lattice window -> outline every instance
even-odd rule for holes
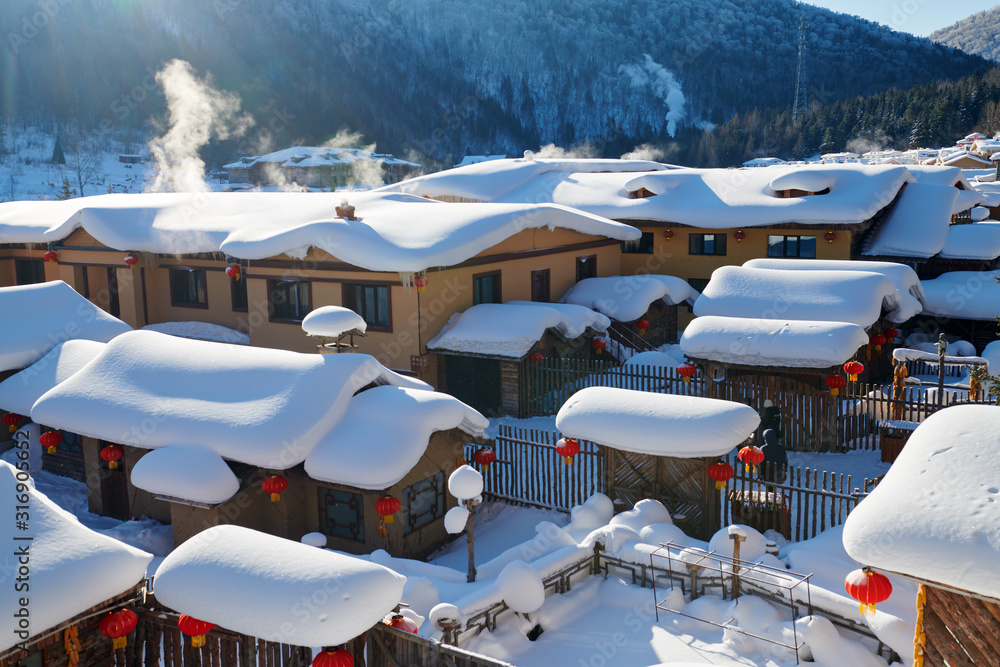
[[[359,494],[329,488],[319,487],[318,495],[320,532],[332,537],[337,537],[360,542],[365,541],[364,524],[363,497]]]
[[[404,532],[408,533],[424,526],[443,516],[445,511],[444,488],[444,475],[442,471],[428,478],[404,489],[403,498],[406,525]]]

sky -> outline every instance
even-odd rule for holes
[[[921,36],[926,36],[938,29],[946,27],[971,14],[993,8],[1000,3],[996,0],[803,0],[809,4],[824,7],[838,12],[856,15],[888,26],[895,30],[908,32]]]

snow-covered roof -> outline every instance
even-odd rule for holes
[[[948,185],[917,182],[906,187],[895,205],[866,244],[863,254],[871,256],[894,256],[927,258],[939,253],[946,243],[950,221],[960,194],[958,188]]]
[[[457,164],[453,166],[457,167],[463,167],[483,162],[503,159],[507,158],[505,154],[497,154],[493,155],[467,155]]]
[[[0,383],[0,408],[23,415],[28,415],[37,399],[58,384],[69,378],[97,356],[105,347],[105,343],[87,340],[70,340],[56,346],[36,363]]]
[[[731,266],[724,266],[715,270],[709,283],[694,305],[694,312],[697,317],[712,316],[774,320],[808,320],[853,323],[867,328],[879,319],[884,308],[892,321],[901,321],[895,316],[908,314],[896,312],[899,306],[895,284],[884,275],[858,271],[819,270],[815,271],[791,271]]]
[[[430,391],[383,386],[367,390],[353,397],[343,418],[316,445],[305,460],[305,470],[313,479],[367,489],[387,489],[403,479],[423,456],[433,433],[458,428],[473,437],[482,437],[490,421],[478,412],[452,396]]]
[[[1000,482],[1000,460],[996,455],[1000,442],[1000,409],[992,406],[967,405],[949,407],[928,417],[915,431],[881,483],[850,514],[845,525],[843,539],[847,552],[858,561],[879,568],[1000,600],[1000,573],[995,566],[1000,560]]]
[[[0,204],[0,242],[46,242],[63,240],[79,226],[101,243],[116,249],[171,254],[218,252],[245,259],[262,259],[283,254],[302,259],[312,246],[323,249],[341,261],[373,271],[414,272],[437,266],[450,266],[466,260],[525,229],[558,228],[625,241],[640,238],[638,229],[584,212],[553,204],[447,204],[420,197],[388,193],[352,193],[349,202],[356,207],[356,221],[336,217],[335,209],[342,201],[342,193],[189,193],[129,195],[121,194],[73,199],[70,208],[63,202],[11,202]]]
[[[904,264],[889,262],[837,260],[760,258],[747,261],[742,265],[747,268],[774,269],[789,271],[859,271],[883,274],[892,281],[896,289],[897,303],[893,316],[897,322],[905,321],[921,312],[923,295],[921,283],[915,271],[910,267]]]
[[[301,325],[306,334],[312,336],[319,336],[336,338],[350,331],[365,332],[367,327],[365,320],[356,312],[347,308],[336,306],[323,306],[312,311],[304,318]]]
[[[213,451],[202,446],[170,445],[147,453],[133,467],[130,474],[130,480],[135,487],[156,495],[166,496],[213,505],[225,502],[239,491],[239,480],[221,457]]]
[[[757,157],[759,158],[754,158],[743,163],[743,167],[764,167],[788,164],[785,160],[774,157]]]
[[[25,368],[45,356],[55,345],[70,339],[84,339],[105,342],[132,329],[128,325],[97,307],[63,281],[52,281],[38,284],[0,288],[0,312],[4,312],[7,322],[0,332],[0,371]]]
[[[682,335],[680,344],[685,354],[696,359],[704,359],[723,363],[753,366],[774,366],[808,368],[825,368],[842,364],[851,359],[860,347],[869,341],[864,329],[856,324],[841,322],[738,318],[707,316],[697,318],[687,325]]]
[[[384,567],[358,558],[295,542],[234,525],[219,525],[198,533],[168,555],[157,569],[154,592],[159,602],[173,609],[230,630],[269,641],[304,646],[329,646],[342,644],[368,630],[400,602],[406,578]]]
[[[204,322],[190,321],[183,322],[168,322],[145,325],[143,329],[180,337],[193,339],[247,345],[251,344],[249,334],[219,325]]]
[[[575,393],[560,409],[556,418],[556,426],[564,436],[587,440],[624,451],[656,455],[688,458],[723,455],[753,434],[760,422],[758,414],[750,407],[739,403],[707,398],[654,393],[606,387],[590,387]]]
[[[35,489],[33,484],[17,478],[18,471],[7,462],[0,461],[0,492],[6,500],[0,504],[1,534],[5,547],[0,558],[0,570],[9,589],[0,598],[0,614],[5,619],[0,625],[0,653],[26,639],[15,634],[18,624],[13,621],[21,608],[19,598],[28,598],[29,630],[31,636],[38,636],[96,605],[130,590],[142,580],[152,555],[85,527],[72,515]],[[29,584],[19,595],[15,590],[14,576],[26,561],[19,559],[18,549],[23,547],[28,554]],[[28,531],[19,530],[15,519],[21,519],[28,515]],[[27,494],[28,502],[23,504],[17,499],[20,494]],[[17,507],[26,503],[27,513]]]
[[[996,280],[1000,275],[1000,271],[959,271],[942,274],[934,279],[921,281],[925,295],[923,312],[927,315],[986,321],[993,321],[1000,311],[1000,286]]]
[[[115,338],[91,363],[41,397],[30,411],[33,421],[92,437],[151,449],[179,443],[203,446],[226,458],[268,468],[287,469],[305,460],[306,455],[346,412],[351,396],[371,382],[429,389],[427,384],[390,372],[370,356],[361,354],[319,355],[184,339],[148,331],[135,331]]]
[[[580,305],[597,311],[617,321],[627,322],[638,319],[647,312],[651,304],[657,300],[661,300],[667,305],[674,305],[697,298],[697,292],[683,279],[667,275],[639,274],[641,275],[600,277],[588,278],[576,283],[562,298],[563,302]]]
[[[606,331],[610,324],[608,317],[583,306],[573,304],[511,301],[503,304],[478,304],[461,313],[457,313],[451,317],[440,333],[427,343],[427,350],[446,351],[514,358],[518,359],[526,355],[551,327],[567,339],[579,337],[591,329],[600,332]]]
[[[938,256],[942,258],[953,259],[990,260],[1000,257],[1000,223],[974,223],[972,224],[951,225],[948,229],[947,239]]]
[[[248,157],[223,166],[224,169],[248,168],[260,164],[275,164],[287,168],[347,165],[363,161],[382,162],[392,165],[403,165],[418,168],[422,165],[397,158],[388,154],[379,154],[361,149],[299,146],[279,150],[260,156]]]

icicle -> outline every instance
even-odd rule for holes
[[[413,279],[415,275],[415,272],[398,272],[399,279],[405,291],[409,292],[413,286]]]

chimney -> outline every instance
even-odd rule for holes
[[[355,207],[349,204],[347,199],[343,199],[340,206],[335,207],[335,209],[337,216],[347,220],[356,220],[355,213]]]

